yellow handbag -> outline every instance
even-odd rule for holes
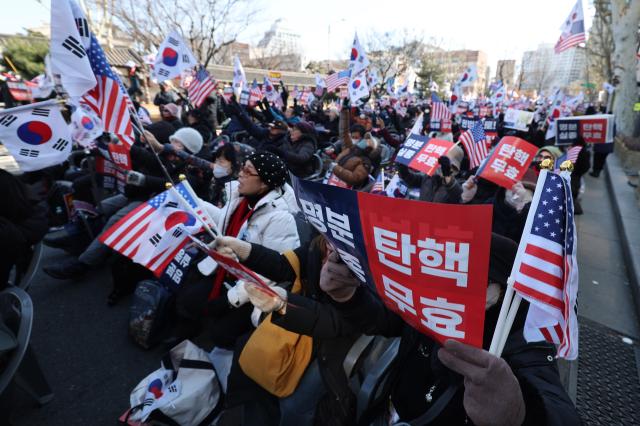
[[[295,390],[311,359],[312,353],[312,337],[291,332],[271,322],[271,313],[258,325],[248,340],[239,357],[239,364],[245,374],[270,393],[278,397],[285,397],[291,395]],[[293,251],[283,253],[297,275],[291,293],[297,293],[301,292],[300,265],[298,257]]]

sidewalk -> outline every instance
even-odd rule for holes
[[[586,425],[640,424],[640,401],[636,398],[640,393],[640,378],[638,374],[640,331],[636,306],[634,302],[632,272],[634,267],[626,255],[629,250],[625,231],[621,232],[617,220],[619,216],[620,192],[628,187],[617,157],[610,155],[608,161],[607,171],[597,179],[585,174],[586,191],[582,198],[583,215],[577,216],[578,240],[578,258],[580,278],[578,301],[580,332],[579,355],[577,367],[574,362],[573,388],[577,390],[576,405]],[[639,222],[634,229],[637,235]],[[614,181],[614,188],[608,183]],[[627,201],[636,202],[633,197]]]

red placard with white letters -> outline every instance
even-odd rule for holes
[[[477,174],[477,176],[495,183],[496,184],[507,189],[511,189],[515,183],[521,180],[529,166],[533,160],[538,148],[522,139],[511,136],[504,136],[481,167]]]
[[[409,163],[409,167],[416,170],[424,173],[432,177],[439,166],[438,159],[449,151],[454,144],[451,142],[445,140],[435,139],[430,139],[428,143],[422,147]]]

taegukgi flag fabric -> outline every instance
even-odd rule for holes
[[[362,46],[359,41],[358,37],[356,32],[354,39],[351,51],[349,68],[351,71],[351,77],[355,76],[359,74],[368,67],[370,63]]]
[[[176,30],[170,32],[159,48],[155,61],[153,73],[156,80],[159,82],[172,79],[181,75],[182,71],[186,69],[195,67],[197,63],[196,59],[188,46]]]
[[[72,147],[70,130],[61,113],[61,107],[54,101],[45,101],[0,111],[0,141],[9,151],[24,172],[39,170],[54,165],[60,164],[68,158]]]
[[[54,74],[59,75],[62,86],[72,98],[80,97],[96,86],[97,82],[88,58],[87,53],[90,47],[90,32],[86,18],[77,4],[72,0],[51,0],[51,36],[50,47],[51,69]]]

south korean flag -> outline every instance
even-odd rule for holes
[[[173,30],[166,38],[160,46],[155,61],[153,73],[155,79],[159,82],[172,79],[181,75],[182,71],[196,66],[197,62],[192,52],[177,31]]]
[[[361,73],[361,74],[354,77],[352,76],[349,82],[348,87],[349,98],[354,105],[358,100],[369,96],[369,89],[366,81],[366,77],[365,73]]]
[[[50,166],[59,164],[66,160],[71,151],[71,137],[69,128],[61,113],[60,106],[53,101],[42,102],[0,111],[0,141],[11,153],[23,172],[39,170]]]
[[[87,50],[90,44],[90,32],[86,18],[78,5],[72,0],[51,0],[51,36],[50,47],[51,69],[53,75],[58,77],[66,92],[73,98],[79,97],[95,87],[97,83],[96,79],[87,56]]]

